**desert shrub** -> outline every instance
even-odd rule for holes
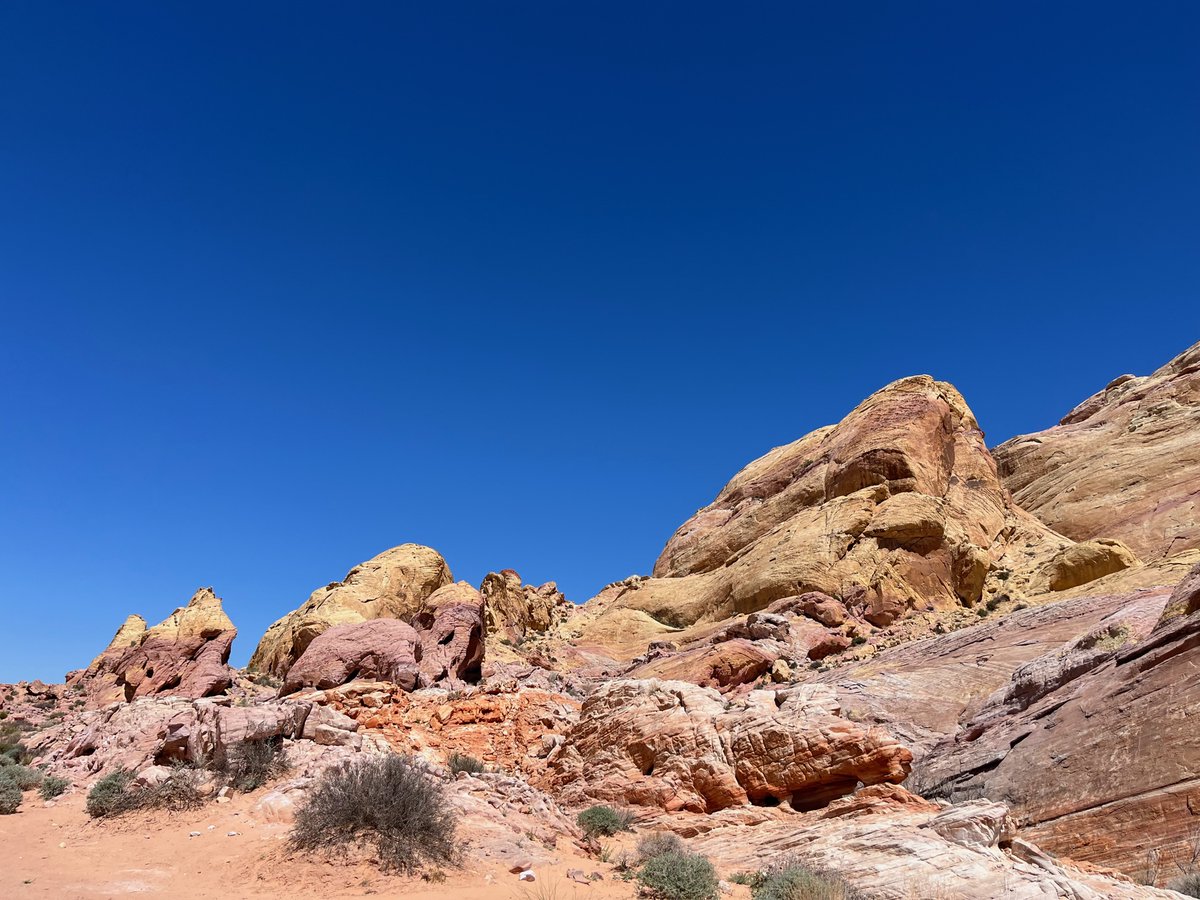
[[[456,774],[462,772],[466,772],[470,774],[478,774],[485,771],[485,766],[483,762],[469,755],[452,752],[448,759],[448,765],[451,773]]]
[[[669,832],[655,832],[644,836],[636,843],[639,861],[645,862],[655,857],[670,853],[680,854],[685,853],[686,849],[682,841],[676,834]]]
[[[22,801],[22,792],[14,781],[4,778],[0,778],[0,815],[14,814],[18,809]]]
[[[456,820],[442,786],[423,765],[405,756],[389,754],[346,762],[325,771],[296,812],[291,839],[294,847],[307,850],[344,848],[361,842],[373,845],[382,867],[411,871],[427,864],[452,863],[459,851],[455,838]]]
[[[792,858],[785,858],[760,874],[752,882],[752,900],[854,900],[855,895],[844,881],[837,876],[810,868]]]
[[[589,838],[600,836],[610,836],[622,831],[628,830],[633,818],[633,814],[627,811],[619,811],[605,805],[596,805],[582,811],[577,817],[577,823]]]
[[[8,710],[0,710],[0,721],[8,718],[9,714]]]
[[[69,788],[71,783],[68,779],[57,776],[48,776],[43,779],[39,788],[39,794],[43,800],[51,800],[61,795]]]
[[[145,786],[133,786],[130,790],[130,808],[162,808],[174,811],[184,811],[198,808],[204,804],[204,797],[201,791],[202,773],[194,767],[184,764],[178,764],[173,767],[169,776],[159,783]]]
[[[0,769],[0,780],[5,779],[15,783],[19,790],[32,790],[40,785],[45,774],[37,769],[18,764],[10,764]]]
[[[664,900],[715,900],[718,894],[718,880],[714,868],[706,857],[688,853],[669,852],[649,859],[642,867],[637,876],[639,883],[646,889]]]
[[[133,775],[128,770],[120,769],[98,780],[89,791],[86,801],[87,812],[94,818],[112,816],[137,808],[139,799],[133,785]]]
[[[1167,886],[1168,888],[1186,896],[1196,898],[1200,898],[1200,874],[1194,873],[1183,875],[1169,882]]]
[[[281,749],[281,741],[277,738],[268,738],[243,741],[231,747],[227,752],[220,769],[224,774],[229,785],[241,792],[250,792],[264,785],[287,770],[287,764]]]

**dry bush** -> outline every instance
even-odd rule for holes
[[[266,784],[286,771],[287,765],[282,749],[281,738],[273,738],[245,740],[231,747],[226,753],[223,761],[217,768],[231,787],[240,792],[247,793]]]
[[[455,838],[456,821],[441,783],[421,764],[405,756],[389,754],[345,762],[324,772],[297,811],[291,838],[294,847],[305,850],[342,849],[364,843],[373,846],[382,867],[412,872],[425,864],[453,863],[460,853]]]

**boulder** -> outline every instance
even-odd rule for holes
[[[479,681],[484,654],[482,598],[472,586],[462,581],[436,590],[412,618],[412,623],[386,618],[333,626],[312,640],[300,657],[289,667],[279,694],[284,696],[305,688],[325,690],[359,679],[391,682],[407,690],[438,684],[458,686]]]
[[[578,720],[548,760],[547,782],[570,802],[582,804],[591,800],[655,807],[670,811],[710,812],[735,806],[787,804],[795,808],[813,808],[853,791],[859,783],[901,782],[908,773],[912,755],[881,729],[861,727],[842,717],[832,688],[800,686],[778,691],[754,691],[728,706],[717,691],[678,681],[617,680],[600,687],[584,703]]]
[[[1143,561],[1152,561],[1200,546],[1200,400],[1200,342],[1147,377],[1122,376],[1074,409],[1056,426],[1037,433],[1015,437],[994,449],[1001,476],[1018,504],[1058,532],[1080,542],[1104,537],[1122,541]]]
[[[335,625],[356,623],[383,618],[407,620],[417,614],[433,592],[453,581],[445,560],[435,550],[416,544],[405,544],[388,550],[350,570],[343,581],[330,584],[315,591],[301,607],[271,625],[257,647],[248,665],[250,670],[282,677],[316,637]]]
[[[416,689],[420,679],[421,637],[411,625],[394,619],[378,619],[351,624],[335,625],[316,637],[288,670],[280,691],[281,697],[305,688],[324,689],[339,686],[357,678],[392,682],[408,690]]]
[[[1139,565],[1139,561],[1132,551],[1120,541],[1107,539],[1097,539],[1084,541],[1064,548],[1055,555],[1043,569],[1046,588],[1051,591],[1061,591],[1089,583],[1105,576]]]

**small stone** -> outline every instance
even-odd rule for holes
[[[64,842],[60,842],[58,846],[59,846],[60,849],[65,849],[66,847],[66,843]]]
[[[240,833],[236,831],[230,830],[232,831],[227,832],[227,836],[229,837],[238,836]]]
[[[198,831],[193,831],[189,832],[189,838],[192,838],[196,837],[201,836],[202,833]]]
[[[536,881],[536,876],[534,872],[530,870],[525,870],[520,873],[517,880],[524,882],[532,882]]]

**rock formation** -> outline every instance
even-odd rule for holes
[[[1200,370],[1200,344],[1196,344],[1148,377],[1122,376],[1070,412],[1057,426],[1041,432],[1015,437],[994,449],[1000,473],[1018,504],[1057,531],[1079,541],[1103,538],[1122,540],[1142,560],[1155,560],[1200,546]]]
[[[316,637],[335,625],[356,623],[381,618],[408,620],[417,614],[433,593],[453,580],[445,560],[435,550],[416,544],[405,544],[388,550],[350,570],[343,581],[330,584],[315,591],[301,607],[271,625],[257,647],[249,663],[250,670],[282,677]]]
[[[391,682],[408,691],[441,683],[456,686],[479,680],[484,654],[482,597],[470,584],[462,582],[437,589],[424,603],[420,612],[411,617],[412,623],[386,618],[336,625],[314,638],[287,672],[280,694],[287,695],[304,688],[329,689],[359,678]]]
[[[1051,655],[1040,657],[1015,672],[1010,683],[996,692],[957,732],[933,747],[921,762],[917,776],[928,791],[951,797],[981,795],[1008,803],[1026,835],[1050,851],[1140,874],[1147,867],[1147,853],[1152,850],[1168,875],[1193,852],[1192,810],[1200,807],[1200,738],[1192,724],[1200,711],[1200,613],[1185,613],[1198,600],[1184,595],[1200,581],[1199,566],[1191,583],[1170,600],[1158,591],[1158,604],[1173,609],[1152,632],[1128,622],[1111,621]]]
[[[227,664],[232,643],[237,633],[211,588],[202,588],[196,592],[186,607],[178,608],[165,620],[149,630],[140,616],[130,616],[122,625],[106,649],[93,660],[86,670],[73,676],[68,685],[84,691],[91,706],[155,695],[168,695],[196,698],[222,693],[232,684],[232,673]]]
[[[583,640],[598,640],[600,633],[629,631],[626,622],[612,620],[618,610],[640,614],[672,630],[761,610],[780,599],[815,591],[836,599],[862,621],[880,629],[913,612],[976,604],[988,592],[1020,593],[1035,584],[1040,568],[1070,543],[1015,506],[1001,483],[974,416],[954,387],[923,375],[896,381],[869,397],[836,426],[822,428],[755,461],[737,474],[713,501],[677,530],[655,565],[653,578],[629,583],[603,614],[581,619]]]
[[[841,716],[834,692],[829,688],[798,686],[787,690],[755,692],[729,707],[718,692],[683,682],[621,679],[601,686],[584,702],[579,720],[549,759],[548,783],[570,802],[583,804],[587,799],[696,812],[710,812],[735,806],[788,804],[797,809],[815,808],[854,790],[856,785],[903,781],[912,756],[881,729],[863,728]]]
[[[574,610],[574,605],[569,602],[552,581],[537,587],[523,584],[519,574],[511,569],[505,569],[498,573],[488,573],[479,589],[484,599],[487,635],[497,634],[512,640],[523,639],[527,634],[548,632],[566,620]]]

